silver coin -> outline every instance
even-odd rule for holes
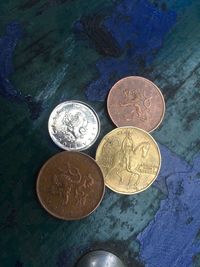
[[[65,150],[72,151],[81,151],[86,149],[90,147],[95,142],[98,137],[100,130],[100,122],[97,114],[91,107],[86,104],[82,102],[73,100],[74,101],[67,101],[62,103],[55,107],[51,114],[49,118],[48,124],[48,128],[50,136],[55,144],[61,148]]]
[[[102,250],[97,250],[88,253],[81,258],[78,262],[76,266],[77,267],[117,267],[125,267],[125,266],[121,260],[115,255],[112,253]]]

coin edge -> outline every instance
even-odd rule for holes
[[[100,119],[96,111],[89,105],[88,104],[81,101],[75,100],[68,100],[70,101],[65,101],[61,103],[54,107],[54,108],[51,112],[49,116],[48,123],[48,129],[49,135],[54,144],[60,148],[66,151],[72,152],[70,151],[79,152],[86,150],[92,146],[97,140],[100,134],[101,128],[101,124]],[[66,147],[59,142],[56,142],[56,140],[54,136],[52,134],[50,130],[51,129],[50,122],[50,121],[52,114],[56,108],[57,109],[60,106],[66,103],[73,103],[77,103],[87,107],[88,108],[92,111],[97,120],[98,131],[97,132],[95,139],[88,145],[82,148],[78,149],[71,149]]]
[[[163,110],[162,115],[160,120],[151,130],[147,131],[141,128],[143,130],[149,133],[153,132],[154,131],[162,124],[165,114],[166,110],[166,106],[164,97],[162,92],[158,86],[155,83],[148,79],[144,77],[140,76],[128,76],[119,80],[113,85],[109,91],[107,98],[107,111],[111,120],[115,126],[119,128],[120,127],[127,127],[125,126],[120,126],[114,121],[110,112],[109,106],[108,102],[109,102],[111,92],[114,86],[121,82],[122,80],[132,78],[139,78],[147,81],[147,82],[152,84],[156,88],[160,95],[163,103]],[[131,126],[137,128],[139,127]],[[131,125],[126,125],[129,126]]]
[[[120,127],[116,128],[109,132],[103,137],[98,146],[96,152],[95,158],[100,168],[100,166],[97,160],[97,153],[100,145],[105,137],[107,137],[110,133],[119,130],[117,129],[122,129],[126,128],[136,129],[141,131],[147,134],[153,141],[156,146],[156,147],[158,151],[160,164],[159,163],[159,168],[155,177],[151,183],[146,187],[143,189],[133,193],[130,192],[128,193],[120,191],[118,191],[114,189],[108,185],[107,184],[105,180],[105,186],[116,193],[118,193],[122,195],[132,195],[140,193],[146,190],[154,183],[158,176],[159,175],[162,163],[162,159],[160,149],[157,143],[153,137],[152,138],[151,134],[144,130],[140,128],[131,126],[126,127],[126,126],[124,127]],[[103,171],[102,172],[103,174]],[[104,175],[103,176],[104,178]]]
[[[105,193],[105,182],[104,178],[103,173],[100,167],[97,163],[95,159],[94,159],[90,156],[82,152],[74,151],[63,151],[58,153],[57,153],[48,159],[41,167],[37,176],[36,187],[36,192],[39,202],[46,212],[51,215],[55,218],[67,221],[75,221],[83,219],[87,217],[93,213],[100,205],[104,197]],[[55,214],[48,209],[41,200],[39,192],[39,182],[40,176],[44,168],[45,168],[49,161],[56,157],[60,156],[60,154],[64,154],[66,153],[76,153],[81,154],[89,158],[97,165],[99,169],[101,174],[102,174],[103,186],[102,194],[100,200],[99,200],[97,205],[91,212],[86,215],[76,218],[67,218],[60,216],[55,215]]]

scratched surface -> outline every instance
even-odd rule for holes
[[[199,44],[200,40],[200,0],[167,0],[163,1],[137,0],[92,0],[88,1],[74,0],[9,0],[0,2],[1,19],[0,30],[0,150],[1,155],[0,168],[1,183],[0,190],[0,265],[7,267],[73,267],[80,255],[92,249],[101,248],[107,249],[119,255],[129,267],[200,267],[200,261],[200,151],[200,94],[199,90],[200,58]],[[153,135],[159,143],[163,159],[161,172],[156,182],[145,192],[132,196],[122,196],[107,190],[102,204],[91,216],[83,220],[74,222],[66,222],[54,219],[43,210],[38,202],[35,191],[37,173],[43,163],[52,155],[60,151],[50,140],[47,130],[48,117],[53,107],[64,100],[75,99],[87,102],[98,112],[102,126],[100,138],[88,153],[94,156],[97,144],[103,135],[114,128],[107,115],[105,101],[108,90],[117,80],[128,75],[141,75],[152,80],[161,88],[166,100],[166,115],[162,125]]]

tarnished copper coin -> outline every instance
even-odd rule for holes
[[[122,79],[117,82],[111,89],[108,96],[107,103],[108,112],[113,122],[117,127],[128,126],[132,126],[140,128],[149,132],[153,131],[159,126],[163,119],[165,111],[165,103],[164,98],[160,90],[154,83],[147,79],[142,77],[136,76],[131,76]]]
[[[55,217],[66,220],[77,220],[85,217],[92,213],[99,205],[103,197],[105,188],[103,174],[94,159],[89,156],[79,152],[70,152],[66,151],[57,154],[51,158],[44,164],[39,173],[36,186],[38,198],[45,210]]]

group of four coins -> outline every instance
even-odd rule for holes
[[[103,197],[105,188],[104,184],[112,190],[118,193],[125,194],[134,194],[142,191],[148,188],[156,178],[159,172],[161,164],[161,158],[159,148],[155,141],[148,132],[152,131],[158,127],[163,118],[165,110],[164,98],[157,86],[150,81],[142,77],[132,76],[123,79],[117,82],[112,88],[109,93],[107,102],[108,108],[108,112],[114,124],[118,127],[104,136],[97,149],[96,154],[96,161],[87,155],[79,152],[88,148],[97,140],[100,129],[100,122],[97,114],[91,107],[84,103],[77,101],[67,101],[57,106],[50,115],[48,127],[51,138],[59,147],[67,151],[56,154],[46,162],[40,171],[37,181],[37,193],[42,206],[51,214],[58,218],[69,220],[81,219],[94,211],[100,203]]]

